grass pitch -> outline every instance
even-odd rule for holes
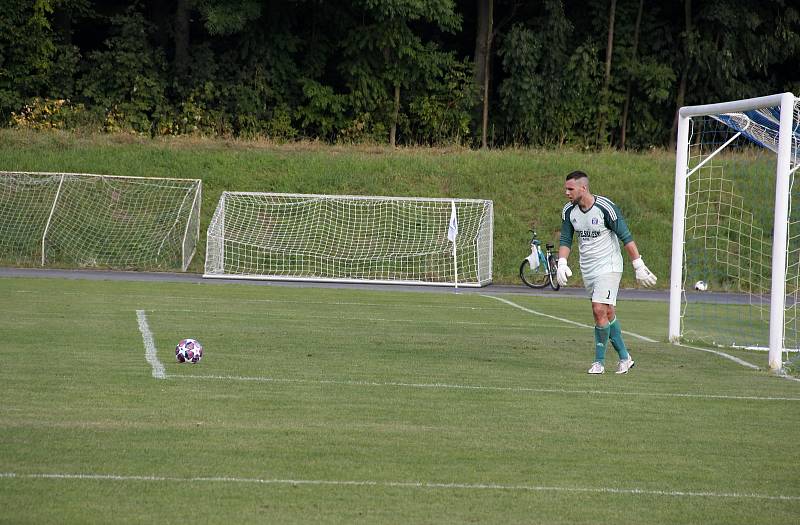
[[[261,523],[796,523],[800,512],[800,473],[793,445],[800,420],[800,383],[775,378],[707,353],[626,336],[637,365],[629,375],[587,376],[592,356],[592,330],[559,319],[592,324],[588,302],[564,297],[503,296],[518,305],[553,317],[537,315],[474,292],[457,294],[209,283],[195,284],[4,278],[0,280],[0,393],[0,523],[156,522]],[[621,301],[618,310],[623,329],[661,342],[666,330],[666,303]],[[174,345],[183,337],[199,338],[207,351],[198,365],[175,364]],[[165,377],[156,378],[136,317],[143,310]],[[765,355],[736,355],[763,365]],[[616,359],[610,349],[606,365],[613,370]]]

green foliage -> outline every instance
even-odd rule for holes
[[[0,4],[0,87],[0,117],[5,122],[13,110],[19,109],[31,95],[41,91],[46,85],[51,66],[51,59],[56,50],[49,17],[53,10],[53,0],[35,0],[31,2],[21,2],[14,0],[3,0]]]
[[[676,72],[679,66],[676,60],[674,39],[669,24],[669,14],[662,11],[662,6],[644,3],[639,40],[635,57],[633,53],[633,37],[637,6],[632,5],[618,13],[617,35],[611,88],[621,102],[617,110],[624,104],[624,97],[630,83],[631,95],[626,142],[626,148],[646,149],[658,144],[665,144],[669,139],[671,121],[674,109],[672,105],[676,86]],[[618,4],[619,10],[626,4]]]
[[[508,75],[499,88],[506,120],[505,124],[510,142],[542,145],[565,144],[592,145],[596,132],[596,120],[599,109],[598,96],[602,82],[602,65],[598,59],[598,48],[590,41],[571,49],[570,45],[574,32],[572,24],[566,19],[560,2],[555,0],[546,2],[550,14],[536,22],[537,29],[531,29],[519,24],[511,28],[498,50]]]
[[[108,1],[90,0],[0,0],[0,125],[9,125],[12,111],[17,118],[41,100],[70,100],[60,110],[83,107],[62,125],[151,134],[191,134],[290,139],[305,137],[334,142],[387,142],[392,128],[398,144],[476,144],[470,133],[481,125],[478,95],[482,92],[473,69],[477,5],[453,0],[293,0],[282,2],[255,0]],[[609,91],[602,92],[610,5],[603,0],[575,4],[556,0],[526,3],[501,0],[495,4],[488,105],[490,135],[494,145],[572,145],[592,148],[618,144],[623,106],[629,105],[625,146],[642,149],[666,144],[670,139],[680,74],[687,71],[686,105],[800,89],[796,73],[800,47],[800,10],[786,0],[729,0],[691,4],[691,30],[686,32],[683,3],[644,2],[637,45],[633,44],[639,1],[617,2]]]
[[[73,104],[64,99],[45,99],[36,97],[25,105],[19,113],[11,112],[10,124],[12,127],[36,130],[69,129],[78,128],[99,129],[96,119],[86,109],[83,104]]]
[[[731,0],[720,4],[708,5],[701,4],[696,14],[696,28],[691,38],[692,56],[698,70],[697,74],[708,88],[702,95],[704,99],[710,96],[723,100],[758,96],[777,90],[769,76],[771,66],[784,63],[790,57],[795,57],[795,63],[800,49],[800,17],[796,6],[791,7],[781,0],[758,2],[751,0]],[[700,103],[700,98],[697,93],[690,100]]]
[[[442,82],[436,82],[426,90],[422,91],[411,100],[408,107],[408,135],[413,138],[414,143],[435,145],[453,143],[457,144],[469,143],[471,112],[477,98],[477,89],[472,82],[470,77],[472,65],[468,61],[460,62],[448,59],[441,70],[443,77]]]
[[[336,139],[336,144],[377,144],[384,143],[385,139],[388,135],[388,131],[383,121],[376,121],[372,113],[366,112],[358,115],[354,118],[343,128],[339,130]],[[398,121],[401,127],[408,124],[406,116],[400,113]]]
[[[303,83],[303,93],[306,99],[305,103],[301,104],[297,111],[297,116],[301,126],[313,136],[318,136],[330,140],[335,139],[336,131],[346,126],[346,119],[343,111],[348,102],[348,96],[334,93],[332,88],[310,79],[306,79]]]
[[[164,125],[158,129],[158,135],[177,135],[226,136],[232,134],[232,127],[226,119],[223,111],[209,106],[203,94],[213,90],[213,85],[206,85],[204,89],[199,89],[189,95],[187,99],[180,104],[178,113],[173,118],[164,120]]]
[[[198,6],[203,14],[205,25],[209,32],[214,35],[222,35],[235,33],[242,30],[248,22],[259,18],[262,13],[262,2],[255,0],[200,0]]]
[[[283,104],[274,108],[271,118],[266,123],[264,131],[268,137],[280,141],[285,141],[293,139],[297,136],[298,132],[293,126],[291,111],[288,105]]]
[[[628,71],[634,90],[635,97],[632,102],[629,123],[630,134],[626,146],[635,149],[645,149],[666,141],[668,133],[665,124],[667,116],[658,110],[671,100],[672,89],[676,80],[674,71],[669,65],[651,58],[647,58],[633,63]]]
[[[76,95],[75,87],[76,79],[81,60],[80,51],[76,45],[59,43],[56,44],[49,75],[49,87],[47,91],[50,96],[57,98],[74,98]]]
[[[158,120],[166,114],[166,64],[163,53],[150,45],[148,35],[155,29],[145,19],[134,3],[124,14],[111,17],[112,36],[105,41],[105,49],[89,53],[85,70],[78,84],[80,92],[90,103],[103,109],[106,114],[106,129],[110,131],[130,131],[149,134],[156,132]]]
[[[420,20],[435,24],[444,31],[455,31],[460,25],[460,18],[454,11],[454,4],[447,0],[432,2],[414,2],[391,0],[369,0],[364,2],[372,19],[366,23],[354,24],[341,44],[342,58],[339,68],[345,77],[356,125],[363,127],[365,133],[379,140],[387,138],[378,136],[391,126],[394,113],[394,89],[400,87],[401,105],[398,127],[401,131],[401,141],[414,138],[422,142],[443,142],[457,141],[467,133],[469,120],[468,108],[471,103],[470,88],[464,87],[467,79],[465,63],[457,60],[453,54],[442,50],[434,43],[424,41],[410,25],[411,21]]]
[[[461,18],[456,11],[455,3],[451,0],[428,0],[424,1],[406,0],[353,0],[356,6],[363,5],[372,15],[381,20],[395,20],[399,19],[413,21],[422,19],[433,22],[444,31],[454,32],[460,28]]]

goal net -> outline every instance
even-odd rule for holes
[[[489,200],[350,196],[223,192],[208,229],[205,269],[205,277],[356,282],[369,282],[469,286],[482,286],[491,282],[492,264],[493,206]]]
[[[186,270],[194,254],[199,235],[201,180],[111,176],[65,173],[0,172],[0,260],[11,264],[98,267],[117,269],[177,269]]]
[[[791,352],[800,348],[798,301],[800,297],[800,213],[793,210],[793,203],[800,203],[799,187],[793,185],[800,161],[800,101],[790,93],[705,106],[684,107],[680,111],[675,189],[669,336],[671,340],[719,346],[769,350],[769,368],[779,370]]]

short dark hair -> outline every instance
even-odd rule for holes
[[[573,171],[566,176],[566,180],[572,180],[584,178],[588,180],[588,175],[585,173],[581,171]]]

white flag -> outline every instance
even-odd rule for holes
[[[451,214],[449,222],[448,233],[448,241],[455,243],[455,240],[458,233],[458,224],[456,210],[455,202],[451,201],[452,208],[451,209]]]

